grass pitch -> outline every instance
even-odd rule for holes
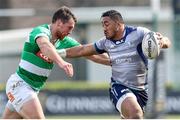
[[[98,119],[113,120],[120,119],[120,116],[116,115],[61,115],[57,116],[46,116],[47,119],[82,119],[80,120],[85,119],[83,120],[94,119],[92,120]],[[165,116],[160,119],[180,119],[180,115],[165,115]]]

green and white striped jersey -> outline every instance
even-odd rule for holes
[[[51,39],[51,33],[50,28],[48,24],[43,24],[45,25],[38,26],[33,29],[29,35],[29,36],[24,45],[24,48],[22,52],[21,58],[18,69],[17,69],[16,73],[27,83],[34,89],[38,91],[42,88],[48,77],[52,69],[54,64],[45,60],[38,56],[37,55],[37,54],[40,50],[36,42],[36,39],[41,36],[47,37],[50,41]],[[77,41],[70,37],[66,37],[62,40],[58,40],[55,44],[56,49],[59,49],[68,48],[80,45]]]

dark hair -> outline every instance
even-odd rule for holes
[[[117,11],[115,10],[109,10],[103,13],[102,14],[101,18],[104,17],[110,17],[112,20],[117,21],[121,21],[123,24],[124,22],[122,15]]]
[[[62,7],[55,12],[52,19],[52,23],[54,23],[59,19],[61,19],[63,23],[65,23],[71,19],[72,17],[75,23],[76,21],[77,23],[77,20],[75,16],[68,7],[64,6]]]

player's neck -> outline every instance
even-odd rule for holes
[[[52,24],[50,24],[50,29],[52,37],[51,38],[51,43],[54,44],[55,44],[55,43],[57,40],[56,33],[54,29]]]

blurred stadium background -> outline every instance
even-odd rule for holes
[[[39,24],[50,23],[54,11],[61,6],[65,5],[71,8],[74,13],[78,18],[78,22],[72,36],[77,39],[80,43],[84,44],[93,42],[102,37],[103,33],[100,21],[101,12],[111,9],[115,9],[122,13],[126,24],[137,26],[144,26],[150,29],[161,32],[164,35],[169,37],[172,41],[172,47],[167,50],[162,50],[160,55],[156,61],[150,61],[149,78],[149,101],[146,111],[146,118],[173,118],[178,119],[180,112],[180,83],[179,79],[180,75],[180,62],[177,61],[180,59],[180,40],[179,42],[180,34],[180,0],[30,0],[0,0],[0,118],[3,112],[7,99],[5,93],[5,84],[10,74],[14,73],[17,68],[23,43],[32,27],[34,27]],[[45,114],[49,118],[86,118],[115,119],[119,118],[118,114],[115,110],[109,99],[108,92],[108,87],[111,74],[110,67],[101,65],[88,61],[83,58],[79,58],[75,59],[65,59],[68,61],[72,62],[74,66],[75,72],[73,79],[65,76],[64,72],[55,66],[47,83],[44,89],[40,92],[39,97],[41,101]]]

